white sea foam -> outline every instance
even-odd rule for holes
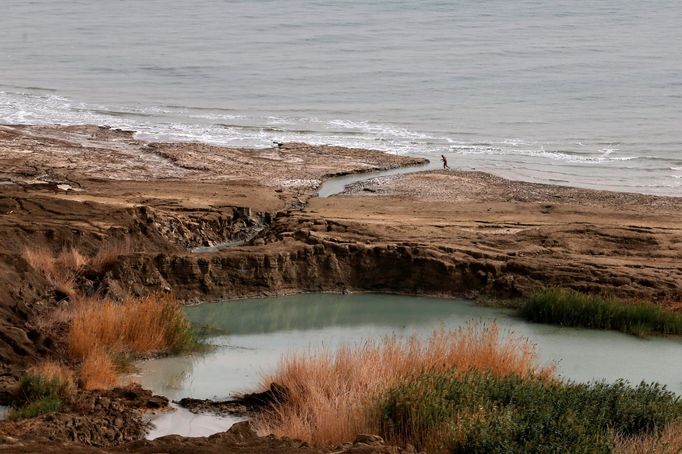
[[[442,153],[460,155],[462,164],[478,168],[484,166],[507,171],[516,176],[541,181],[549,181],[549,175],[560,168],[567,182],[580,182],[586,178],[596,186],[605,187],[624,186],[613,179],[616,175],[594,178],[577,169],[581,167],[607,165],[614,169],[634,175],[648,169],[639,162],[667,161],[659,156],[623,155],[616,146],[573,142],[574,151],[569,143],[546,143],[515,137],[500,139],[480,138],[468,133],[447,135],[426,133],[395,125],[372,122],[364,120],[328,119],[311,116],[259,115],[245,115],[225,109],[194,108],[179,106],[110,106],[78,102],[56,94],[42,92],[16,93],[0,91],[0,122],[12,124],[98,124],[135,131],[138,138],[153,141],[183,141],[235,147],[270,147],[274,141],[292,142],[374,149],[397,154],[423,153],[436,156]],[[660,193],[675,195],[676,184],[662,184],[650,185],[647,180],[673,177],[678,184],[682,167],[670,165],[668,160],[664,169],[638,176],[636,186],[649,193],[649,187],[673,188]],[[625,168],[617,162],[639,160]]]
[[[556,151],[548,151],[541,147],[539,149],[517,148],[508,148],[492,145],[461,145],[452,147],[451,150],[464,154],[475,154],[509,156],[522,156],[547,159],[575,163],[601,163],[609,161],[627,161],[637,159],[636,157],[614,157],[609,155],[614,151],[603,153],[597,156],[584,154],[572,154]]]
[[[477,143],[446,136],[435,136],[401,127],[371,122],[342,119],[322,119],[315,117],[288,118],[281,116],[270,115],[258,118],[207,109],[198,110],[176,106],[120,106],[112,107],[79,103],[57,95],[0,92],[0,121],[13,124],[97,124],[134,130],[139,138],[155,141],[194,141],[217,145],[245,147],[269,147],[273,141],[304,142],[320,145],[325,144],[361,148],[368,148],[400,154],[415,153],[440,153],[448,151],[469,155],[523,156],[578,163],[600,163],[608,161],[624,161],[636,158],[612,156],[617,150],[613,148],[599,149],[599,155],[565,153],[558,151],[548,151],[541,145],[518,138],[510,138],[488,144],[481,142]],[[238,124],[224,125],[223,121],[238,121]],[[150,118],[138,118],[137,114],[146,115]],[[177,121],[166,121],[169,117]]]

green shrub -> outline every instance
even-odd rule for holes
[[[61,410],[62,402],[59,398],[51,397],[46,397],[41,399],[30,402],[18,408],[14,408],[8,413],[8,418],[12,420],[31,418],[38,416],[42,414]]]
[[[513,377],[499,378],[474,372],[463,374],[429,374],[415,378],[391,390],[382,403],[381,431],[388,440],[412,444],[426,452],[507,453],[548,452],[610,452],[610,434],[616,432],[626,436],[650,433],[682,416],[682,403],[675,394],[656,384],[641,384],[633,388],[622,381],[614,384],[597,383],[579,384]]]
[[[60,399],[67,396],[72,392],[71,388],[72,384],[56,377],[49,378],[37,373],[29,373],[23,377],[20,383],[20,391],[21,397],[24,401],[28,402],[40,400],[45,398],[52,397]]]
[[[12,409],[8,415],[8,419],[21,419],[34,417],[44,413],[61,410],[62,404],[62,399],[68,397],[72,392],[72,383],[55,377],[50,378],[37,373],[29,373],[23,377],[20,383],[20,398],[23,403],[19,406]]]
[[[163,306],[160,318],[160,323],[164,328],[164,336],[171,352],[175,354],[186,352],[199,350],[202,346],[195,331],[193,329],[191,323],[181,305],[173,299],[167,298],[161,300]]]
[[[678,335],[682,334],[682,315],[671,313],[651,304],[635,303],[628,303],[616,299],[582,294],[577,292],[561,289],[547,289],[534,294],[525,300],[520,307],[519,314],[525,319],[533,322],[601,329],[616,330],[640,336],[655,334]]]

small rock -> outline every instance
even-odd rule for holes
[[[353,443],[358,444],[362,443],[370,445],[375,444],[383,444],[384,442],[383,438],[377,435],[369,434],[358,434]]]
[[[257,435],[253,429],[249,421],[244,421],[233,424],[232,427],[226,432],[241,440],[245,440],[252,439],[257,437]]]

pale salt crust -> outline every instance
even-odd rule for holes
[[[286,180],[283,180],[279,182],[278,186],[286,188],[306,188],[313,187],[311,188],[318,187],[321,183],[321,181],[317,179],[290,179]]]

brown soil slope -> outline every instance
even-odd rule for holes
[[[299,225],[314,225],[317,219],[325,219],[328,229],[307,228],[318,243],[385,245],[386,249],[407,248],[417,257],[427,255],[445,269],[436,275],[439,282],[411,267],[417,275],[410,279],[410,272],[404,275],[417,293],[425,284],[446,291],[450,274],[467,264],[476,268],[474,288],[521,295],[543,286],[562,286],[590,292],[602,292],[657,301],[682,301],[682,199],[578,189],[565,187],[516,182],[478,172],[442,172],[438,171],[377,179],[352,186],[343,196],[326,199],[314,199],[297,218]]]

